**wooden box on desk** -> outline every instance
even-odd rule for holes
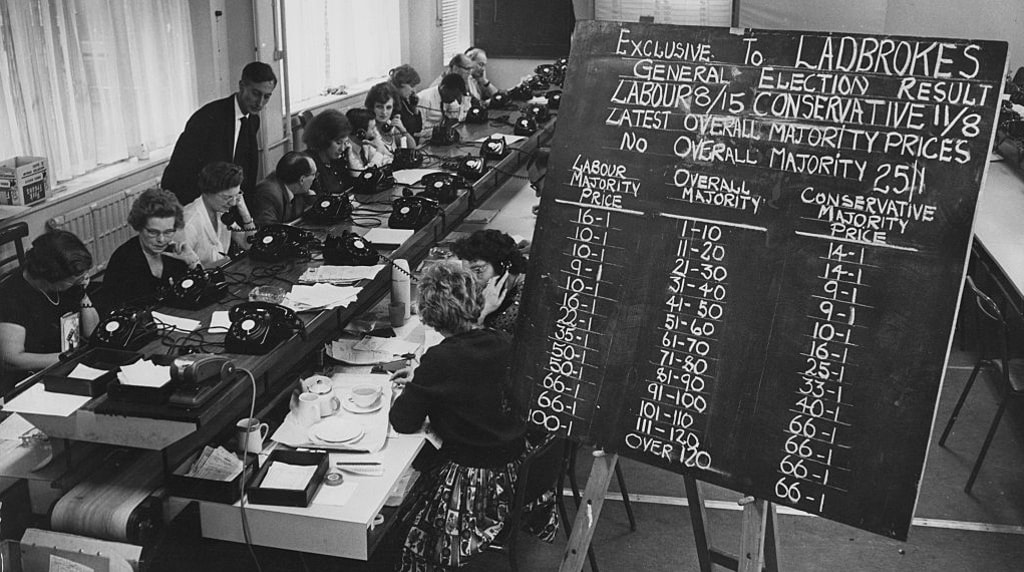
[[[229,504],[239,502],[241,495],[240,480],[245,477],[247,487],[259,471],[260,466],[257,454],[246,454],[244,461],[246,466],[242,473],[229,481],[219,481],[192,477],[185,475],[202,452],[198,451],[192,455],[168,476],[167,483],[168,491],[171,495]]]
[[[327,453],[322,452],[272,451],[265,464],[247,488],[247,498],[249,503],[303,507],[308,507],[313,497],[322,484],[329,467],[329,457]],[[262,483],[268,472],[275,462],[280,462],[295,465],[313,465],[317,467],[313,475],[307,483],[304,489],[275,489],[262,487]]]
[[[95,348],[86,351],[73,359],[62,362],[44,372],[42,379],[44,386],[47,391],[95,397],[106,393],[109,384],[116,381],[116,369],[120,366],[129,364],[141,359],[142,354],[135,352],[102,348]],[[108,370],[103,374],[93,379],[86,379],[69,377],[69,375],[80,363],[95,369]]]

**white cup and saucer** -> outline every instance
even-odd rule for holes
[[[348,411],[355,413],[369,413],[379,410],[383,404],[383,389],[380,384],[372,383],[363,383],[351,387],[342,401],[342,406]]]

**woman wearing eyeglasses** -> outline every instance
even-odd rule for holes
[[[477,230],[468,237],[460,239],[453,244],[452,251],[472,273],[478,287],[482,291],[484,301],[478,322],[479,325],[497,329],[514,336],[525,277],[526,259],[520,251],[515,240],[506,233],[493,229]]]
[[[183,275],[188,269],[199,265],[199,258],[180,232],[184,225],[183,209],[173,193],[156,187],[145,191],[134,201],[128,215],[128,224],[136,231],[136,235],[117,248],[111,256],[103,276],[103,299],[112,307],[152,302],[156,297],[158,286],[167,284],[171,278]]]
[[[66,346],[75,346],[78,339],[89,336],[100,320],[85,288],[89,283],[88,272],[93,262],[91,254],[79,238],[70,232],[57,230],[47,232],[36,238],[28,252],[22,272],[12,275],[3,282],[0,297],[0,395],[7,393],[17,381],[36,371],[57,363]],[[77,318],[78,330],[64,327],[74,325]]]

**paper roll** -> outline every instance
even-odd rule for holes
[[[411,319],[411,285],[408,260],[402,259],[398,259],[393,262],[391,292],[391,304],[404,304],[405,309],[404,316],[405,320]]]

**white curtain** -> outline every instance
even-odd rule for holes
[[[0,4],[0,159],[18,155],[42,155],[48,157],[52,177],[60,182],[82,174],[98,166],[123,160],[145,148],[155,149],[173,144],[183,125],[196,106],[195,71],[188,0],[19,0]]]
[[[398,0],[285,0],[286,43],[289,71],[289,92],[293,106],[327,93],[329,89],[351,86],[385,76],[389,70],[401,63],[401,27]]]

